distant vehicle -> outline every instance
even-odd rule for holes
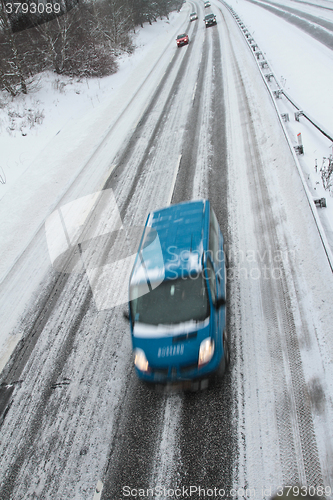
[[[189,39],[188,35],[184,33],[185,34],[182,34],[178,35],[176,40],[178,48],[179,47],[185,45],[189,43]]]
[[[208,1],[207,0],[204,4],[204,7],[207,8],[211,6],[211,3]]]
[[[196,12],[194,12],[190,14],[190,21],[193,21],[198,19],[198,16]]]
[[[205,16],[204,20],[206,28],[210,26],[216,25],[217,24],[216,15],[215,15],[212,13],[210,13]]]
[[[226,332],[226,274],[224,240],[215,214],[209,200],[199,200],[172,205],[149,214],[147,220],[131,275],[129,286],[129,315],[135,368],[139,378],[147,382],[179,386],[184,389],[206,388],[212,375],[222,375],[228,366],[230,358]]]

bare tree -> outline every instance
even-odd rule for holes
[[[161,17],[165,16],[168,17],[169,12],[175,9],[179,10],[182,4],[183,4],[183,0],[127,0],[131,8],[133,13],[133,17],[135,25],[141,25],[142,28],[144,22],[152,23],[152,21],[156,21],[157,17]]]
[[[20,55],[16,43],[15,35],[12,33],[11,26],[6,9],[6,5],[4,0],[0,0],[0,48],[2,56],[0,63],[0,82],[3,89],[9,91],[12,96],[14,96],[18,93],[27,93],[27,86]]]
[[[144,22],[156,21],[158,17],[168,16],[170,11],[181,6],[184,0],[81,0],[80,4],[76,5],[77,0],[60,0],[66,12],[67,6],[71,10],[48,22],[43,19],[34,26],[30,23],[30,28],[16,33],[12,32],[11,22],[6,11],[6,0],[0,0],[0,89],[6,91],[13,97],[19,93],[28,93],[28,82],[34,75],[47,69],[52,70],[58,74],[63,74],[80,77],[103,76],[114,72],[116,68],[115,56],[121,51],[132,51],[131,31],[138,25],[143,26]]]
[[[95,5],[95,19],[97,23],[96,28],[98,31],[108,43],[111,49],[116,53],[120,50],[132,51],[132,44],[129,34],[132,29],[134,29],[133,14],[129,6],[126,2],[119,0],[103,0]]]
[[[324,157],[323,160],[322,166],[320,170],[321,174],[321,177],[324,189],[330,191],[333,186],[333,159],[331,154],[328,158]]]
[[[98,21],[95,17],[92,4],[87,3],[58,18],[29,30],[30,46],[35,48],[37,59],[44,69],[51,69],[57,73],[80,77],[101,76],[112,73],[116,70],[114,55],[107,42],[98,29]]]
[[[52,67],[57,74],[63,73],[65,62],[69,52],[70,36],[70,32],[72,25],[72,16],[65,15],[60,18],[57,18],[51,22],[43,24],[35,28],[39,36],[44,43],[37,45],[37,51],[43,58],[47,67]]]

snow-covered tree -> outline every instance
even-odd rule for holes
[[[0,51],[1,55],[0,62],[0,85],[2,90],[6,90],[13,96],[20,92],[27,93],[27,88],[26,79],[22,65],[21,55],[18,49],[15,36],[12,32],[11,25],[9,20],[5,2],[4,0],[0,0]]]
[[[59,0],[64,10],[71,9],[62,15],[48,22],[37,22],[35,26],[13,33],[11,23],[6,10],[6,4],[9,0],[0,0],[0,89],[8,92],[13,96],[20,92],[27,93],[28,89],[27,81],[34,75],[47,69],[62,74],[79,77],[102,76],[112,73],[116,70],[116,64],[115,57],[122,51],[132,51],[131,32],[138,25],[143,26],[144,21],[151,23],[159,17],[167,16],[170,11],[181,6],[184,0],[82,0],[78,5],[76,0]]]

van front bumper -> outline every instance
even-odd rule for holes
[[[210,362],[200,368],[199,369],[197,364],[187,365],[180,365],[165,367],[150,367],[150,371],[148,373],[144,373],[137,369],[136,369],[138,377],[143,381],[158,388],[160,387],[169,392],[180,390],[199,390],[208,387],[210,379],[215,378],[216,372],[220,369],[221,363],[224,363],[224,358],[220,356],[216,353]]]
[[[190,380],[171,382],[163,383],[165,384],[159,383],[145,383],[154,389],[159,392],[171,393],[187,391],[194,392],[208,388],[212,380],[212,374],[210,377],[206,377],[201,379]]]

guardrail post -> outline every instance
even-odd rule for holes
[[[276,98],[281,98],[282,93],[283,93],[282,89],[276,89],[278,90],[273,90],[273,93]],[[288,122],[289,120],[289,114],[288,116]]]
[[[295,150],[297,154],[304,154],[304,149],[303,147],[301,133],[299,133],[298,135],[297,133],[298,145],[294,147]]]
[[[303,114],[303,112],[304,111],[300,110],[296,112],[295,113],[295,120],[299,122],[300,120],[300,116],[304,115]]]
[[[326,202],[326,198],[322,197],[324,198],[318,198],[314,199],[314,202],[317,207],[324,208],[327,206]]]

